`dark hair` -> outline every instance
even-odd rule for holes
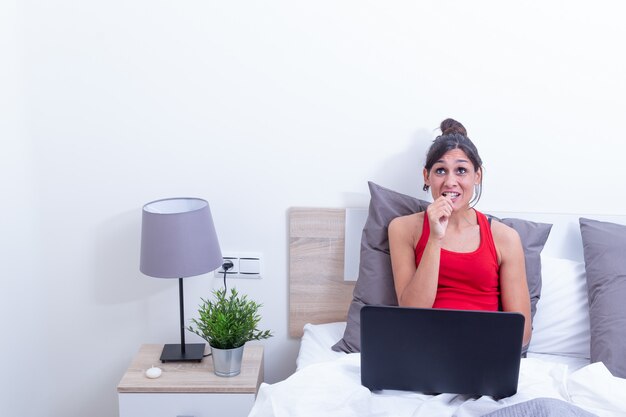
[[[476,171],[483,171],[482,165],[482,161],[475,146],[467,135],[465,127],[459,122],[453,119],[449,118],[441,121],[440,128],[442,134],[436,137],[429,149],[426,158],[425,169],[429,172],[435,163],[447,152],[454,149],[460,149],[468,156]],[[477,187],[475,196],[471,203],[477,203],[482,193],[482,175],[481,182]]]

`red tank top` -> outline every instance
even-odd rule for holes
[[[497,311],[499,307],[499,269],[496,250],[489,222],[484,214],[476,211],[477,218],[480,231],[480,245],[474,252],[462,253],[441,249],[438,288],[433,308]],[[415,248],[416,266],[419,264],[430,233],[428,218],[425,212],[422,234]]]

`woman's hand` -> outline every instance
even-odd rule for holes
[[[445,235],[448,224],[449,218],[452,214],[453,208],[451,197],[441,196],[428,206],[426,213],[427,212],[430,229],[430,238],[441,240]]]

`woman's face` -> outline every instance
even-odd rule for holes
[[[434,200],[442,196],[451,197],[454,209],[467,208],[474,194],[475,185],[480,184],[481,178],[481,170],[476,171],[473,164],[467,156],[465,152],[458,148],[446,152],[432,167],[429,172],[424,168],[424,182],[431,187],[431,192]]]

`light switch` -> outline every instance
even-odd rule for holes
[[[243,275],[260,275],[260,258],[239,258],[239,273]]]

